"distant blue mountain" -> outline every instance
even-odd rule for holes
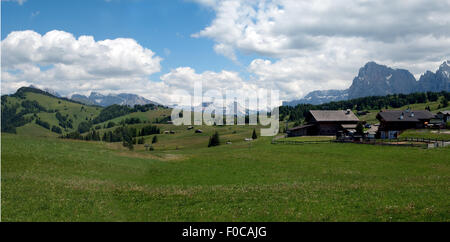
[[[133,94],[121,93],[123,94],[111,94],[105,95],[95,92],[91,92],[90,96],[86,96],[77,94],[72,95],[70,99],[87,104],[92,105],[109,106],[115,104],[132,106],[137,105],[153,104],[160,105],[157,103],[140,96]]]

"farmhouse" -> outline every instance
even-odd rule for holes
[[[384,139],[389,138],[396,138],[403,131],[409,129],[416,129],[425,128],[428,123],[435,117],[432,113],[426,110],[396,110],[394,111],[388,110],[377,113],[377,119],[381,122],[378,130],[380,138]]]
[[[444,110],[446,111],[441,111],[437,113],[436,117],[441,120],[442,120],[442,122],[446,123],[450,121],[450,110]]]
[[[310,110],[307,114],[305,118],[306,124],[304,125],[287,130],[288,136],[290,137],[299,136],[322,135],[328,135],[332,136],[336,135],[340,130],[346,133],[350,132],[354,132],[359,121],[355,114],[350,110]]]

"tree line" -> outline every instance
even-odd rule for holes
[[[133,144],[143,144],[145,141],[144,136],[156,134],[160,134],[160,129],[156,126],[151,125],[145,126],[140,129],[133,127],[129,127],[125,125],[118,127],[111,131],[105,132],[101,136],[100,131],[96,131],[95,129],[89,130],[86,134],[82,135],[79,131],[72,132],[61,136],[61,138],[82,140],[89,141],[119,142],[123,142],[123,146],[133,149]],[[152,141],[154,143],[158,142],[155,135]],[[142,138],[135,139],[140,136]]]
[[[93,119],[93,123],[96,124],[104,122],[130,113],[137,112],[146,112],[150,110],[154,110],[158,108],[159,107],[163,107],[163,106],[152,104],[140,105],[136,105],[133,107],[122,105],[115,104],[102,109],[99,115]]]
[[[450,93],[445,91],[440,92],[413,93],[409,94],[393,94],[385,96],[373,96],[341,101],[327,103],[318,105],[306,104],[300,104],[294,107],[290,106],[282,106],[279,108],[280,120],[297,121],[304,119],[307,113],[311,110],[343,110],[350,109],[359,111],[368,110],[378,110],[392,108],[398,108],[407,105],[421,103],[434,102],[440,100],[440,107],[444,107],[448,106],[448,100],[450,100]]]

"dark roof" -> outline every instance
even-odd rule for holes
[[[308,124],[310,125],[305,125],[294,127],[290,129],[287,130],[289,131],[293,131],[302,129],[310,127],[315,126],[314,124]]]
[[[330,122],[331,121],[354,121],[358,122],[359,120],[356,116],[351,110],[347,111],[343,110],[311,110],[310,113],[317,122],[321,122],[326,121]]]
[[[384,121],[391,122],[418,122],[421,120],[427,120],[431,119],[435,117],[432,113],[426,110],[386,110],[388,111],[383,111],[378,113],[377,115],[377,119],[383,119]]]

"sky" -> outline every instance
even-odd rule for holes
[[[381,0],[377,1],[361,0],[323,0],[317,1],[295,0],[100,0],[1,0],[1,93],[6,94],[15,92],[19,87],[32,85],[42,88],[50,88],[65,96],[76,93],[88,95],[92,91],[103,93],[133,93],[164,104],[178,103],[183,90],[189,93],[193,91],[194,82],[201,81],[205,89],[238,90],[252,92],[265,89],[278,90],[282,100],[298,99],[315,90],[348,88],[361,67],[369,61],[411,71],[417,79],[427,70],[435,71],[441,63],[450,58],[450,0]]]

